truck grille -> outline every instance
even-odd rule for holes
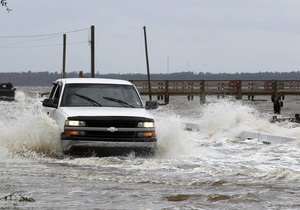
[[[128,128],[133,128],[137,127],[138,122],[136,121],[126,121],[113,120],[109,121],[84,121],[86,122],[86,126],[91,127],[111,127]]]
[[[86,131],[86,136],[94,137],[107,138],[135,138],[139,137],[137,136],[137,132],[112,132],[114,133],[110,132],[94,132],[96,131],[90,132],[91,131],[87,132]]]

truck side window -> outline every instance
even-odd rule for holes
[[[58,84],[54,97],[55,102],[58,103],[60,95],[61,90],[61,86],[59,85]]]
[[[49,98],[53,98],[54,95],[56,91],[58,84],[55,84],[52,88],[50,93]]]
[[[58,103],[61,90],[61,85],[57,84],[55,84],[51,91],[50,95],[49,97],[54,99],[56,103]]]

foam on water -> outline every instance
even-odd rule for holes
[[[299,142],[300,127],[297,125],[291,123],[283,125],[281,124],[269,122],[270,115],[260,113],[257,109],[248,105],[238,101],[220,100],[214,102],[208,103],[200,107],[201,110],[198,119],[190,118],[190,122],[195,123],[199,125],[200,131],[188,132],[190,131],[185,131],[181,123],[183,121],[189,121],[189,116],[179,116],[174,113],[172,114],[169,109],[164,116],[160,110],[156,120],[159,150],[163,156],[168,157],[190,156],[195,157],[204,157],[208,154],[213,153],[214,157],[218,151],[214,148],[219,144],[225,149],[228,147],[233,148],[237,151],[241,151],[241,144],[243,143],[246,150],[253,147],[252,141],[247,143],[237,140],[237,136],[244,131],[250,131],[264,133],[281,136],[297,138],[297,141],[292,144],[298,144]],[[210,145],[213,149],[213,151],[210,150]]]
[[[15,93],[15,101],[20,102],[25,102],[26,98],[26,96],[24,92],[22,91],[20,91],[16,90]]]
[[[239,101],[228,101],[224,100],[222,101],[218,101],[214,103],[206,104],[203,108],[199,120],[202,130],[207,136],[216,137],[226,137],[233,138],[239,133],[243,131],[249,131],[265,133],[282,136],[298,138],[300,130],[299,124],[288,123],[284,124],[280,123],[270,123],[271,115],[266,113],[261,113],[255,108]]]
[[[17,191],[26,193],[25,196],[31,196],[35,198],[36,202],[23,207],[34,208],[59,208],[59,203],[65,203],[68,208],[82,208],[86,203],[79,202],[83,200],[90,201],[87,208],[108,208],[112,206],[122,208],[136,206],[136,202],[158,204],[152,209],[173,208],[180,208],[191,209],[204,206],[210,209],[226,208],[231,209],[238,209],[246,206],[253,209],[260,209],[271,203],[270,208],[283,207],[291,208],[291,203],[298,207],[298,196],[300,177],[300,141],[284,144],[268,145],[250,140],[244,140],[236,138],[237,134],[244,130],[298,138],[300,132],[298,124],[286,123],[269,123],[270,115],[263,114],[253,107],[242,102],[225,100],[211,101],[207,104],[194,106],[186,102],[182,107],[180,99],[176,106],[170,105],[152,111],[156,120],[158,143],[158,154],[154,157],[137,157],[131,154],[125,157],[100,157],[78,158],[72,157],[56,158],[61,155],[59,129],[50,118],[42,112],[41,98],[25,95],[25,100],[21,92],[19,101],[13,102],[6,102],[0,101],[0,152],[1,164],[0,173],[2,178],[3,188],[7,190],[7,194]],[[200,131],[186,131],[182,122],[190,122],[200,125]],[[177,198],[188,196],[192,196],[187,200],[174,203],[161,199],[167,196]],[[230,197],[235,198],[230,200],[217,200]]]
[[[191,136],[194,135],[189,132],[185,131],[180,119],[176,116],[172,116],[168,115],[169,116],[162,116],[156,120],[157,138],[158,138],[157,143],[158,149],[157,154],[161,156],[168,157],[172,157],[189,156],[192,151],[196,152],[195,147],[196,149],[194,142],[189,141]]]
[[[242,162],[257,161],[258,165],[263,161],[273,161],[281,148],[288,150],[291,146],[291,144],[278,146],[255,144],[252,142],[242,141],[236,139],[237,134],[244,130],[262,132],[298,138],[300,132],[300,128],[284,125],[270,123],[268,116],[262,114],[252,107],[239,101],[219,100],[217,101],[208,103],[199,107],[199,116],[180,116],[168,107],[162,107],[152,113],[155,115],[156,120],[158,143],[158,149],[155,161],[140,165],[140,167],[166,167],[166,165],[156,162],[162,159],[171,159],[186,160],[197,158],[197,160],[206,161],[207,169],[203,168],[199,169],[200,171],[207,170],[214,174],[222,173],[231,174],[236,159]],[[8,156],[12,154],[23,155],[27,155],[32,153],[50,156],[61,156],[60,132],[57,126],[47,115],[42,112],[40,98],[30,99],[32,100],[21,100],[12,103],[6,102],[1,102],[1,108],[0,113],[4,115],[4,119],[0,123],[0,146],[1,156]],[[288,153],[282,152],[280,157],[282,160],[297,161],[297,156],[298,149],[294,149]],[[185,131],[182,121],[196,123],[200,125],[200,131]],[[86,161],[90,164],[99,164],[103,166],[104,159],[80,159],[79,165]],[[250,172],[248,171],[237,168],[234,170],[241,174]],[[260,177],[266,172],[258,170],[250,173],[258,173]],[[273,172],[272,163],[268,171],[272,174]],[[299,141],[297,141],[292,144],[298,147]],[[109,159],[108,165],[111,166],[112,159]],[[298,174],[292,179],[299,179]],[[281,169],[277,173],[285,173]],[[8,107],[10,111],[5,111]],[[288,156],[293,153],[292,157]]]
[[[0,123],[0,131],[1,135],[0,140],[0,146],[1,154],[12,155],[12,154],[23,155],[27,155],[31,153],[35,153],[44,154],[52,156],[56,156],[61,154],[61,146],[60,144],[59,129],[52,119],[49,118],[46,114],[42,112],[40,104],[40,99],[33,100],[29,102],[25,102],[25,93],[18,91],[16,95],[16,102],[2,102],[0,113],[5,116]]]

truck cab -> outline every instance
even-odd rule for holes
[[[15,100],[15,92],[16,88],[13,87],[12,83],[1,83],[0,86],[0,100],[13,101]]]
[[[128,81],[120,80],[93,78],[66,78],[56,80],[53,84],[52,89],[48,98],[44,99],[43,104],[45,112],[56,122],[60,129],[63,154],[91,153],[104,154],[108,151],[113,154],[117,154],[123,151],[134,151],[143,154],[154,154],[156,147],[156,142],[155,123],[153,117],[148,113],[139,93],[134,85]],[[151,104],[153,108],[153,101]]]

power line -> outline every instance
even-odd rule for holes
[[[55,44],[51,45],[40,45],[28,46],[12,47],[0,46],[0,48],[10,49],[14,49],[19,48],[17,49],[24,48],[35,48],[46,47],[50,47],[61,46],[64,44]],[[73,45],[87,43],[87,41],[83,41],[85,42],[78,42],[66,43],[69,45]]]
[[[18,42],[6,44],[0,45],[0,47],[5,47],[9,46],[22,44],[27,43],[39,41],[49,39],[60,37],[57,35],[54,36],[53,34],[53,36],[45,38],[37,39],[28,41]]]
[[[63,44],[55,44],[49,45],[51,44],[46,45],[28,46],[24,46],[14,47],[14,45],[19,45],[26,44],[32,42],[44,41],[42,40],[57,38],[63,34],[70,33],[74,33],[89,30],[89,28],[85,28],[87,29],[82,29],[64,32],[47,34],[32,35],[14,36],[0,36],[0,40],[2,38],[35,38],[42,37],[44,38],[30,40],[17,42],[4,44],[0,44],[0,48],[32,48],[41,47],[46,46],[44,47],[51,46],[60,46]],[[85,42],[77,42],[73,43],[68,43],[70,44],[74,44],[83,43]]]
[[[72,30],[74,31],[61,32],[49,34],[44,34],[28,35],[15,35],[7,36],[9,35],[5,36],[0,36],[0,39],[13,38],[23,38],[38,37],[52,36],[59,35],[63,34],[74,33],[82,31],[89,30],[89,28],[84,28],[86,29]]]

